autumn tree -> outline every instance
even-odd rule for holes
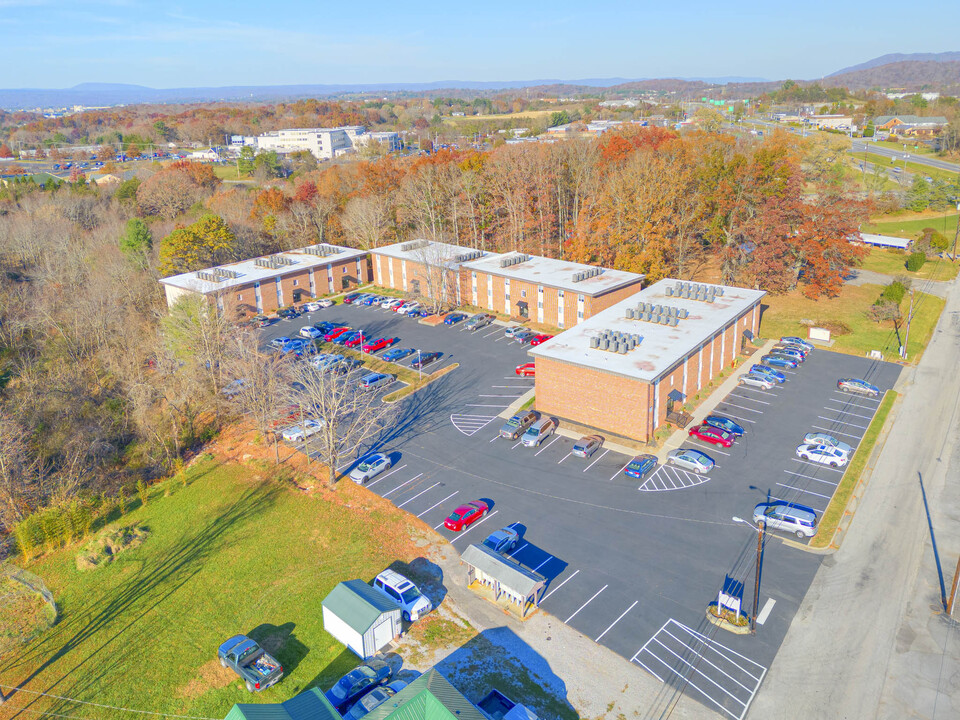
[[[0,145],[0,157],[5,159],[13,157],[13,153],[9,146],[5,142]]]
[[[209,267],[230,261],[236,256],[237,244],[236,236],[222,218],[215,215],[207,214],[191,225],[175,230],[162,240],[160,250],[159,270],[162,276],[168,276]]]

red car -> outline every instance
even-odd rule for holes
[[[348,348],[356,348],[362,345],[363,338],[364,340],[362,333],[344,342],[344,346]]]
[[[535,363],[531,362],[517,366],[514,373],[523,377],[535,377]]]
[[[364,353],[373,353],[390,346],[399,341],[399,338],[391,338],[383,337],[365,344],[361,347]]]
[[[552,338],[552,335],[544,334],[539,334],[533,338],[530,342],[530,346],[536,346]]]
[[[720,428],[705,424],[692,428],[689,432],[689,436],[694,437],[704,442],[722,446],[728,448],[732,446],[736,438],[733,434]]]
[[[324,336],[324,340],[328,342],[332,341],[341,335],[351,330],[351,328],[347,326],[339,327],[332,330],[325,335]]]
[[[487,504],[481,500],[477,500],[459,506],[448,516],[444,522],[444,526],[452,531],[459,532],[487,514],[489,508]]]

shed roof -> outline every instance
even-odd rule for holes
[[[386,702],[366,715],[364,720],[486,720],[485,716],[436,669],[432,669],[422,675]]]
[[[322,606],[332,612],[354,630],[362,635],[375,624],[382,614],[394,611],[399,612],[400,606],[384,594],[376,590],[362,580],[356,579],[338,583],[322,602]]]
[[[466,548],[461,557],[463,561],[481,570],[486,574],[496,579],[503,585],[524,596],[528,596],[534,592],[538,586],[546,582],[546,577],[526,568],[512,558],[496,552],[489,548],[480,544],[474,544]]]
[[[547,286],[590,296],[596,296],[641,281],[645,275],[625,271],[610,269],[559,259],[514,253],[503,255],[491,255],[464,264],[465,269],[481,272],[500,277],[513,279],[534,284]],[[501,261],[508,262],[516,259],[521,261],[503,266]],[[573,279],[578,274],[590,275],[578,280]]]
[[[340,716],[325,697],[322,691],[318,688],[313,688],[297,695],[283,703],[243,704],[235,704],[224,720],[342,720]]]

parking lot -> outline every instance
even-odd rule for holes
[[[820,557],[770,538],[765,548],[757,635],[740,637],[723,632],[705,621],[705,610],[728,574],[746,584],[744,608],[751,609],[756,533],[731,517],[750,518],[754,505],[773,497],[799,503],[823,512],[843,472],[799,460],[794,452],[806,432],[825,431],[855,447],[880,402],[836,391],[838,377],[862,377],[886,391],[897,380],[899,366],[817,349],[797,370],[786,370],[788,381],[768,391],[738,386],[716,409],[745,427],[745,434],[729,450],[690,440],[683,446],[700,448],[718,463],[706,476],[663,465],[641,481],[622,474],[629,457],[604,448],[587,460],[571,455],[573,440],[555,434],[533,449],[499,438],[500,412],[534,386],[533,378],[519,378],[512,370],[529,359],[526,348],[506,338],[500,325],[470,332],[455,326],[430,327],[379,308],[338,306],[264,329],[264,338],[295,334],[302,325],[328,319],[343,321],[377,335],[399,336],[398,346],[444,352],[442,363],[457,362],[461,366],[403,401],[399,424],[377,442],[374,449],[394,455],[394,465],[367,486],[444,535],[460,551],[502,526],[513,525],[523,538],[510,555],[549,579],[541,608],[665,682],[680,688],[726,717],[743,717],[819,564]],[[458,503],[483,498],[491,507],[489,514],[459,534],[444,529],[443,520]]]

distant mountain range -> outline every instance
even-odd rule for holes
[[[859,64],[836,71],[825,77],[834,77],[896,63],[911,62],[947,62],[960,61],[960,52],[955,51],[936,53],[913,53],[909,54],[899,53],[887,54]]]
[[[829,86],[842,86],[852,90],[860,90],[873,88],[894,89],[901,89],[909,91],[934,90],[950,94],[960,93],[960,53],[948,53],[958,56],[957,60],[922,61],[918,60],[898,61],[832,75],[823,79],[823,84]]]

